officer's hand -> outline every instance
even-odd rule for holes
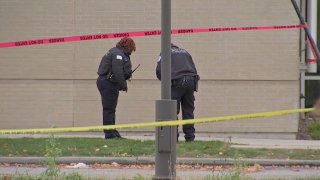
[[[129,88],[125,87],[121,90],[127,92],[129,90],[127,89]]]
[[[129,74],[125,75],[125,80],[130,80],[132,77],[132,72]]]

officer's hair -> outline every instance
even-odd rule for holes
[[[118,42],[116,46],[119,47],[120,47],[124,48],[126,52],[130,52],[131,54],[131,52],[136,50],[135,42],[133,41],[134,40],[128,37],[124,37],[126,38],[123,38]]]

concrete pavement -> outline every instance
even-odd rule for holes
[[[278,159],[247,159],[243,158],[239,159],[223,158],[199,158],[177,157],[177,164],[192,165],[232,165],[236,162],[240,161],[248,165],[253,165],[257,164],[267,166],[277,165],[281,166],[290,165],[305,165],[320,166],[320,160],[300,160]],[[59,163],[69,164],[72,163],[82,163],[89,164],[100,163],[107,164],[116,163],[125,165],[134,164],[155,164],[155,157],[138,157],[59,157],[56,162]],[[18,163],[25,164],[23,163],[32,164],[39,164],[46,159],[43,157],[0,157],[0,163]]]
[[[61,168],[60,172],[68,174],[75,172],[79,173],[83,176],[93,178],[93,177],[107,179],[116,179],[128,178],[132,179],[140,176],[151,179],[155,174],[154,168],[141,169],[139,168],[131,169],[133,168],[111,168],[105,169],[93,168]],[[320,169],[304,168],[297,168],[283,167],[279,168],[271,167],[264,167],[266,168],[257,171],[244,173],[243,176],[250,177],[254,179],[264,179],[268,178],[277,179],[281,178],[290,179],[303,178],[307,177],[320,178]],[[228,175],[229,179],[233,172],[227,171],[215,171],[211,169],[206,170],[202,169],[176,169],[177,179],[189,180],[212,179],[212,177],[218,177],[224,175]],[[0,167],[0,175],[28,174],[34,176],[39,175],[46,170],[43,168],[17,167]]]

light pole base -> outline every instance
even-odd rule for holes
[[[156,149],[155,172],[155,176],[152,178],[156,180],[169,179],[176,179],[176,171],[175,167],[176,163],[176,154],[177,132],[177,126],[164,126],[162,127],[156,127]],[[156,121],[162,121],[173,120],[177,119],[177,104],[176,100],[156,100]]]

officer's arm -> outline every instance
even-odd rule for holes
[[[199,74],[197,73],[197,70],[195,65],[192,56],[188,53],[188,55],[191,63],[191,62],[194,68],[194,70],[195,70],[196,74]],[[197,76],[198,76],[198,75]]]
[[[159,56],[159,58],[157,62],[156,73],[158,79],[161,80],[161,56]]]
[[[192,64],[194,68],[196,74],[195,79],[196,77],[194,90],[195,91],[197,92],[198,90],[198,81],[200,80],[200,76],[198,75],[196,67],[193,61],[192,57],[188,52],[188,54],[190,61]]]
[[[120,55],[114,55],[114,57],[112,59],[112,72],[114,77],[113,78],[119,83],[121,91],[122,90],[125,90],[123,89],[127,88],[127,84],[124,75],[124,62],[123,64],[124,59],[125,58]]]

